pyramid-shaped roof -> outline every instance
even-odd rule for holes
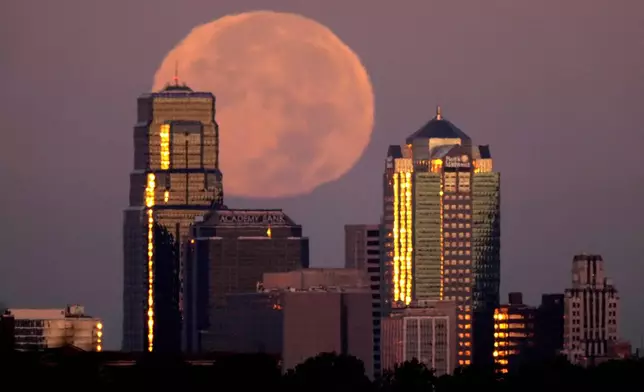
[[[471,138],[465,133],[449,121],[442,117],[440,108],[438,106],[436,116],[421,128],[406,139],[406,144],[412,144],[413,140],[438,138],[442,139],[451,138],[457,138],[463,140],[471,141]]]

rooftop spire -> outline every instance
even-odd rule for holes
[[[175,63],[175,70],[173,78],[174,85],[177,86],[179,85],[178,67],[178,59]]]
[[[441,112],[441,108],[440,105],[436,107],[436,118],[437,120],[441,120],[442,118]]]

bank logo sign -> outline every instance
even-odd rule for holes
[[[468,155],[462,154],[464,155],[454,157],[452,156],[446,156],[445,159],[445,167],[454,168],[469,168],[471,167],[471,163],[469,158]]]
[[[280,212],[257,211],[237,212],[231,213],[219,212],[219,224],[226,225],[238,225],[257,226],[280,225],[284,225],[288,224],[284,214]]]

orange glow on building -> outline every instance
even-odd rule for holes
[[[154,215],[153,208],[155,204],[155,174],[149,173],[147,176],[147,184],[145,192],[145,196],[148,220],[147,254],[148,268],[148,308],[147,312],[148,346],[148,351],[152,353],[154,342]]]

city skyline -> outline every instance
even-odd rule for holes
[[[450,40],[430,38],[442,51],[442,55],[415,53],[424,40],[415,38],[412,45],[392,45],[387,59],[352,25],[361,12],[348,5],[344,16],[333,18],[339,8],[287,5],[282,7],[311,16],[334,28],[362,57],[373,77],[378,100],[376,128],[370,146],[360,161],[344,178],[297,199],[227,201],[233,207],[281,207],[301,225],[311,240],[313,266],[339,266],[342,262],[342,224],[378,221],[379,201],[368,198],[379,188],[380,176],[368,174],[381,165],[383,148],[419,127],[440,103],[451,118],[475,138],[493,146],[496,166],[504,173],[502,291],[525,291],[528,303],[535,303],[540,292],[560,292],[568,285],[569,257],[583,250],[604,255],[623,299],[622,312],[623,334],[637,345],[644,321],[635,309],[640,296],[635,276],[641,275],[641,200],[644,190],[630,180],[639,178],[642,158],[635,147],[642,141],[638,108],[644,90],[637,66],[643,62],[631,37],[639,30],[634,9],[562,6],[558,17],[547,20],[560,27],[556,38],[544,32],[534,35],[528,27],[517,28],[515,40],[501,34],[499,47],[518,48],[518,56],[496,48],[477,67],[466,65],[481,56],[476,45],[468,45],[464,40],[478,43],[479,47],[514,24],[505,21],[486,30],[481,26],[494,19],[485,12],[475,18],[465,12],[463,18],[473,21],[464,34]],[[12,75],[2,96],[2,114],[9,137],[0,152],[6,161],[0,173],[13,186],[4,196],[1,218],[16,228],[3,237],[2,275],[0,299],[11,307],[40,306],[42,295],[30,294],[37,285],[47,298],[43,306],[74,301],[85,303],[93,313],[105,319],[110,348],[117,347],[120,325],[120,212],[128,194],[123,179],[131,168],[131,140],[127,133],[133,121],[132,98],[140,94],[162,54],[200,18],[199,12],[217,16],[236,10],[233,5],[215,9],[203,3],[186,12],[183,20],[162,32],[163,37],[151,45],[152,55],[140,54],[101,32],[107,22],[95,15],[97,27],[89,30],[93,39],[100,39],[106,54],[127,53],[131,60],[101,64],[90,56],[63,51],[44,68],[20,47],[53,48],[56,39],[69,39],[83,50],[91,50],[67,30],[49,25],[49,36],[39,44],[16,28],[16,40],[10,47],[7,62],[0,63],[3,74]],[[419,4],[412,9],[387,11],[394,20],[417,13],[437,14]],[[520,37],[546,51],[542,59],[523,50]],[[136,47],[151,39],[125,23]],[[564,30],[566,20],[582,13],[585,17],[575,31]],[[528,20],[526,8],[505,10],[515,20]],[[19,164],[18,155],[34,156],[40,163]],[[441,14],[453,16],[464,9],[446,5]],[[582,30],[593,44],[588,46],[574,40]],[[386,20],[376,5],[368,13],[375,20]],[[155,10],[161,19],[174,20],[175,12]],[[14,21],[28,21],[15,10],[14,20],[5,24],[12,32]],[[616,208],[609,201],[615,192],[624,196]],[[604,32],[594,26],[599,19],[613,27]],[[407,23],[398,34],[408,36],[416,30]],[[529,9],[532,16],[546,20],[540,9]],[[611,153],[612,166],[596,158]],[[402,35],[381,36],[389,45]],[[69,72],[69,64],[78,64],[80,72]],[[31,246],[34,237],[42,238],[41,246]],[[621,167],[622,175],[612,175],[612,167]],[[523,71],[512,75],[507,64]],[[614,131],[623,134],[619,139],[610,137]],[[89,216],[101,223],[88,224]],[[77,170],[78,176],[62,174]],[[69,146],[86,145],[77,151]],[[54,228],[56,236],[45,236]],[[330,211],[320,215],[315,209]],[[60,12],[74,13],[61,7]]]

